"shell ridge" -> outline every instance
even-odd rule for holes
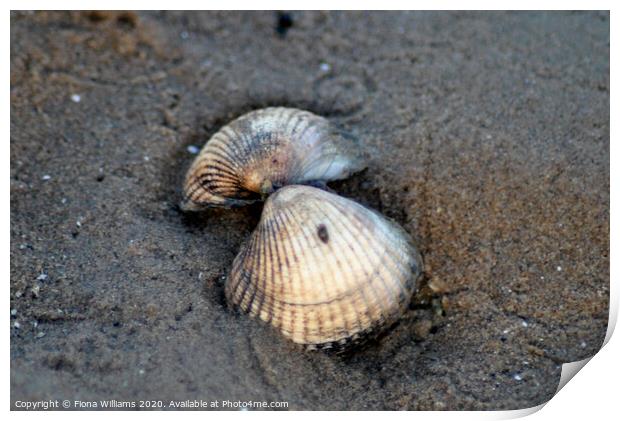
[[[205,196],[203,195],[210,196],[208,195],[217,196],[218,191],[227,190],[235,192],[239,192],[238,185],[235,179],[223,174],[208,170],[199,176],[191,183],[186,186],[185,191],[186,189],[185,197],[192,198],[196,196],[196,192],[203,188],[205,195],[201,194],[197,195],[197,199]],[[225,189],[217,189],[221,185]]]
[[[218,140],[215,135],[205,146],[197,159],[190,169],[185,184],[185,192],[184,197],[197,203],[224,202],[226,199],[220,196],[217,191],[212,188],[212,184],[217,184],[217,178],[225,177],[217,172],[219,170],[212,170],[208,168],[210,162],[209,155],[218,155],[213,150],[213,139]],[[234,189],[227,192],[234,197],[240,189]],[[205,194],[201,194],[195,197],[195,193],[201,189],[205,189]],[[192,183],[190,180],[192,174],[199,174]],[[204,183],[205,177],[211,181]],[[230,186],[230,177],[226,180]]]
[[[394,311],[386,312],[384,307],[380,306],[382,302],[380,296],[375,294],[377,300],[374,304],[380,312],[381,317],[377,319],[369,317],[368,323],[365,327],[361,327],[356,331],[350,328],[346,319],[342,317],[345,335],[334,329],[333,329],[330,342],[337,342],[365,331],[371,330],[393,318]],[[369,269],[364,265],[362,269],[370,283],[374,277],[379,277],[386,292],[386,297],[390,302],[390,308],[398,308],[400,311],[400,302],[396,301],[393,295],[393,289],[388,288],[382,273],[373,267]],[[345,290],[343,294],[342,292],[333,300],[329,302],[337,301],[341,311],[341,315],[345,314],[342,310],[342,304],[346,299],[355,295],[355,291],[351,295],[351,290]],[[356,233],[353,233],[351,229],[338,218],[334,218],[322,211],[322,212],[333,225],[337,220],[339,225],[346,229],[353,239]],[[362,231],[365,239],[367,243],[371,243],[372,239],[370,232]],[[366,252],[365,247],[359,247],[359,250],[366,254],[369,263],[371,261],[370,257]],[[377,260],[372,262],[378,266],[382,265],[381,257]],[[326,202],[335,207],[336,200],[329,200]],[[344,216],[343,220],[347,220],[347,215],[342,213],[339,209],[335,209]],[[358,254],[360,252],[353,250],[354,254]],[[374,292],[374,286],[369,288]],[[367,300],[366,305],[370,304]]]
[[[352,214],[359,223],[360,231],[357,235],[363,238],[367,244],[372,244],[373,237],[371,232],[366,229],[366,221],[361,221],[354,211],[348,213],[340,207],[340,203],[338,203],[334,200],[332,203],[337,211],[343,216],[345,220]],[[376,267],[373,265],[380,265],[381,261],[375,261],[368,252],[367,247],[359,247],[366,259],[361,259],[364,264],[364,272],[367,279],[371,282],[370,289],[374,292],[376,291],[373,286],[373,275],[376,271]],[[386,298],[393,304],[397,304],[392,297],[391,291],[382,275],[378,276],[386,297],[381,295],[375,294],[377,300],[376,303],[379,307],[382,319],[386,319],[390,316],[386,312],[384,306],[381,305],[383,298]],[[343,225],[343,226],[351,235],[354,239],[357,236],[347,224]],[[367,211],[367,209],[356,203],[351,201],[356,206]]]
[[[262,146],[263,146],[265,139],[256,137],[257,133],[263,133],[259,131],[252,125],[252,130],[244,131],[239,131],[238,135],[241,140],[241,144],[243,145],[244,155],[244,165],[251,166],[256,163],[259,154],[252,153],[255,148],[260,148],[262,153]]]
[[[336,299],[332,298],[328,300],[323,300],[316,304],[317,310],[317,314],[321,314],[321,308],[328,310],[331,325],[327,328],[324,324],[317,333],[317,336],[322,336],[326,333],[337,341],[349,328],[349,323],[345,316],[346,313],[343,307],[343,301],[347,296],[347,291],[340,291],[341,299]],[[315,220],[309,220],[306,224],[300,225],[303,229],[301,231],[307,244],[317,243],[314,236]],[[314,263],[313,267],[317,267],[322,266],[320,262],[324,260],[327,253],[324,252],[322,247],[309,247],[305,250],[309,249]],[[331,280],[326,279],[323,270],[318,272],[325,291],[329,291],[330,288],[333,288],[334,284]],[[334,309],[329,304],[332,303],[337,304],[338,310]],[[312,229],[308,228],[312,224]],[[312,200],[307,203],[311,204]]]
[[[286,279],[288,279],[289,283],[290,295],[294,296],[296,294],[294,290],[296,283],[294,280],[294,276],[297,272],[298,259],[291,239],[291,235],[287,221],[288,217],[283,211],[278,216],[282,221],[281,241],[279,242],[285,251],[284,255],[287,275]],[[283,308],[282,323],[284,323],[284,309],[286,308],[290,313],[290,335],[294,335],[297,321],[297,313],[294,306],[291,305],[281,300],[280,304]],[[295,259],[295,267],[294,269],[289,260],[289,255]],[[302,335],[304,330],[302,326]],[[281,297],[285,295],[282,293]]]
[[[197,177],[197,182],[198,184],[202,183],[206,181],[212,182],[213,181],[220,181],[224,184],[232,186],[236,186],[237,184],[234,179],[224,174],[216,172],[212,167],[208,167],[206,172]],[[212,164],[207,164],[210,165]]]
[[[200,180],[196,180],[192,185],[192,186],[191,190],[187,193],[186,197],[191,198],[194,200],[193,198],[196,192],[198,192],[201,188],[206,189],[207,193],[212,194],[204,185],[203,187],[203,182]],[[203,196],[199,195],[198,199]]]
[[[241,303],[243,305],[243,309],[254,316],[258,316],[254,309],[254,303],[256,296],[259,292],[259,286],[257,280],[258,275],[254,270],[257,265],[260,266],[260,260],[262,245],[260,239],[262,231],[260,225],[255,232],[256,232],[257,241],[250,255],[251,257],[247,263],[250,269],[246,269],[251,276],[252,290],[251,295],[247,299],[247,304],[244,304],[245,300]]]
[[[289,133],[291,136],[295,135],[298,126],[303,119],[302,114],[303,113],[299,113],[291,112],[285,126],[285,131]],[[293,121],[294,119],[294,123],[290,123]]]
[[[320,336],[326,327],[326,320],[323,319],[323,313],[317,309],[315,310],[317,326],[313,329],[315,330],[309,329],[306,339],[307,341],[311,336],[313,337]],[[300,249],[309,267],[316,267],[319,265],[319,261],[312,247],[309,248],[310,252],[308,254],[308,247],[304,248],[302,242]],[[303,224],[301,222],[290,209],[285,209],[291,213],[291,217],[299,228],[299,232],[303,238],[303,241],[307,244],[311,244],[310,238],[308,236]],[[326,306],[328,322],[334,327],[335,321],[334,323],[335,318],[332,309]],[[322,272],[319,272],[319,277],[324,290],[327,290],[328,286],[326,281]],[[306,282],[302,282],[302,289],[303,287]],[[304,279],[301,275],[300,280]],[[309,263],[308,260],[312,260]]]
[[[232,141],[238,149],[239,153],[235,156],[240,160],[240,164],[247,165],[251,164],[253,161],[253,156],[252,152],[253,148],[257,143],[254,136],[255,134],[254,130],[247,130],[237,129],[237,127],[229,127],[229,129],[232,133],[234,137],[231,137]]]
[[[332,261],[335,261],[338,268],[338,273],[342,278],[347,280],[343,299],[348,296],[350,299],[353,294],[346,294],[355,288],[355,284],[350,285],[351,278],[347,275],[343,265],[344,265],[340,258],[340,254],[335,250],[333,242],[328,242],[327,245],[330,249],[330,253],[325,253],[334,257]],[[363,324],[360,315],[355,309],[355,302],[350,302],[353,300],[349,300],[349,305],[352,306],[354,311],[351,313],[355,315],[355,321],[359,332],[363,329]],[[319,206],[316,202],[313,203],[314,207],[318,212],[322,213],[324,217],[335,225],[334,223],[328,214],[326,209]],[[358,292],[362,295],[363,299],[366,300],[365,294],[363,288],[360,288]],[[371,320],[371,318],[366,308],[366,314],[369,320]]]
[[[252,289],[252,294],[254,293],[255,287],[252,281],[252,273],[245,267],[246,263],[246,259],[248,255],[252,256],[252,253],[255,247],[255,238],[252,238],[250,243],[244,251],[245,254],[242,257],[239,262],[238,267],[241,268],[236,270],[243,275],[243,281],[245,282],[240,293],[238,293],[239,285],[237,285],[234,292],[236,298],[237,306],[243,311],[247,311],[247,308],[243,306],[243,304],[249,296],[247,296],[249,290]],[[241,281],[238,282],[241,284]]]
[[[301,273],[299,272],[299,268],[298,243],[294,235],[289,235],[288,239],[290,243],[293,250],[293,255],[297,264],[296,267],[297,281],[301,281]],[[307,314],[301,313],[301,319],[302,325],[301,334],[303,339],[308,338],[309,334],[310,334],[309,319]],[[293,220],[292,214],[287,208],[282,208],[280,211],[288,215],[287,219]],[[295,339],[296,326],[293,326],[293,331],[291,335],[291,338]],[[304,288],[301,282],[298,283],[302,286],[299,288]]]
[[[267,231],[267,227],[263,224],[261,224],[261,230],[262,234],[260,235],[261,251],[259,255],[258,263],[255,269],[257,274],[257,293],[258,301],[253,301],[256,303],[255,314],[264,321],[269,323],[268,317],[268,310],[264,309],[267,298],[266,290],[269,280],[267,275],[269,266],[267,262],[267,252],[269,248],[267,242],[268,238]]]
[[[239,119],[221,129],[222,133],[226,136],[228,140],[226,144],[231,150],[236,162],[238,162],[239,167],[242,168],[249,163],[250,158],[252,154],[252,143],[251,145],[252,138],[250,133],[249,142],[244,130],[237,130],[237,127],[244,121]]]
[[[376,286],[373,282],[372,276],[375,270],[373,266],[373,261],[368,253],[367,247],[359,246],[359,250],[349,245],[352,252],[357,255],[361,252],[366,257],[360,260],[363,262],[361,265],[364,275],[368,282],[364,287],[367,287],[374,297],[374,301],[368,300],[368,297],[364,291],[363,295],[365,299],[366,311],[369,315],[369,321],[370,323],[368,328],[378,323],[386,317],[385,310],[381,304],[383,301],[383,295],[378,293]],[[352,231],[351,227],[343,222],[340,222],[340,218],[333,218],[339,221],[341,227],[347,231],[352,238],[358,237],[362,237],[367,243],[372,240],[371,236],[366,235],[364,231],[358,234]],[[345,211],[340,209],[337,204],[332,201],[332,204],[337,212],[339,212],[343,220],[347,220],[348,216]],[[379,311],[380,317],[378,321],[372,314],[370,306],[375,306]],[[386,287],[383,278],[381,282],[385,291],[389,291]],[[366,288],[360,288],[361,292]],[[364,227],[363,223],[361,226]]]
[[[199,169],[206,165],[212,159],[217,162],[221,166],[236,176],[238,171],[238,167],[236,163],[232,162],[229,156],[221,149],[216,145],[212,145],[205,153],[203,158],[200,162],[201,167],[197,167]]]
[[[380,238],[381,242],[386,246],[382,248],[381,262],[384,263],[384,257],[389,258],[393,265],[393,266],[387,267],[393,275],[400,275],[396,278],[400,280],[401,275],[406,275],[407,272],[401,270],[401,267],[395,259],[394,252],[392,245],[394,241],[399,241],[401,240],[387,236],[382,226],[392,227],[390,225],[386,225],[382,216],[378,215],[379,219],[376,221],[372,221],[373,224],[378,226],[380,228],[372,232],[372,235]],[[351,213],[361,226],[367,227],[368,222],[361,219],[355,212],[351,212]],[[357,204],[358,207],[368,212],[372,215],[377,215],[374,211]],[[346,213],[345,209],[340,208],[341,213]]]
[[[237,181],[236,179],[237,175],[235,171],[228,166],[218,157],[212,159],[207,162],[200,164],[202,165],[196,169],[199,171],[208,170],[212,170],[217,172],[222,173],[233,179],[233,181]],[[211,153],[208,154],[215,156],[215,155]]]
[[[229,139],[226,135],[218,133],[210,140],[202,158],[204,162],[209,160],[209,155],[215,156],[226,162],[228,167],[236,173],[242,168],[235,158],[237,152],[233,150],[226,142],[230,143]]]
[[[285,304],[292,305],[307,306],[318,305],[326,303],[332,303],[343,299],[350,294],[352,290],[346,290],[341,292],[336,295],[326,299],[319,299],[315,301],[298,301],[294,299],[287,300],[287,299],[280,298],[280,301]],[[291,294],[292,298],[296,294]]]
[[[392,265],[388,267],[393,274],[399,272],[402,276],[397,277],[403,294],[406,296],[410,296],[415,288],[407,288],[406,286],[409,282],[409,278],[416,278],[408,265],[404,266],[398,256],[405,257],[408,263],[414,260],[419,264],[416,258],[418,254],[407,237],[409,234],[402,228],[390,220],[371,209],[369,209],[380,222],[388,228],[379,230],[384,243],[389,245],[392,252],[386,255],[389,259]],[[394,247],[395,241],[405,247]],[[402,252],[400,248],[405,248],[408,252]]]
[[[308,131],[318,127],[320,131],[320,126],[325,123],[321,117],[312,118],[308,116],[303,116],[301,119],[304,124],[305,124],[301,130],[301,131],[297,136],[298,139],[304,139]],[[323,139],[325,136],[321,134],[319,139],[316,143]]]
[[[302,161],[300,158],[297,148],[293,148],[294,152],[295,152],[293,165],[291,169],[291,174],[289,178],[292,182],[296,182],[298,180],[299,168]],[[300,123],[304,121],[302,113],[292,113],[296,120],[294,126],[289,131],[291,138],[295,135],[296,130]]]
[[[225,290],[228,299],[236,306],[240,304],[249,286],[248,282],[243,286],[243,290],[240,295],[238,292],[239,288],[243,282],[243,280],[239,278],[246,272],[241,269],[240,268],[250,248],[248,247],[243,249],[233,262],[231,273],[227,280]]]
[[[204,187],[211,193],[222,197],[226,197],[226,193],[233,191],[235,192],[234,185],[226,183],[222,183],[222,184],[215,182],[219,180],[213,178],[212,176],[208,176],[203,179],[199,182],[200,186]]]
[[[282,276],[282,281],[279,286],[278,296],[282,297],[284,293],[285,283],[288,278],[288,271],[284,274],[284,266],[280,256],[286,257],[286,252],[281,247],[283,242],[279,240],[282,230],[279,221],[280,216],[278,214],[274,214],[272,220],[275,227],[276,236],[276,241],[274,241],[275,254],[278,267],[278,272]],[[276,316],[273,320],[272,324],[277,327],[279,326],[281,330],[283,326],[283,317],[284,309],[277,299],[273,297],[272,302],[274,308]],[[274,273],[272,270],[272,278],[276,278]]]
[[[234,159],[236,155],[234,150],[233,152],[230,147],[226,142],[227,138],[230,143],[230,139],[225,135],[218,132],[208,143],[205,151],[205,155],[212,154],[219,157],[226,162],[235,172],[239,170],[240,167],[238,162]]]
[[[231,162],[234,162],[240,169],[242,166],[238,159],[241,155],[241,150],[239,146],[236,141],[236,132],[230,128],[230,124],[223,127],[214,135],[209,143],[214,140],[218,142],[214,145],[220,145],[221,149],[226,151],[226,154],[231,157]]]
[[[269,266],[270,272],[267,276],[267,269],[265,270],[266,274],[265,279],[265,302],[269,297],[269,300],[266,305],[268,314],[267,317],[269,322],[274,326],[273,320],[275,303],[276,297],[275,270],[274,255],[273,251],[276,241],[276,235],[272,224],[267,224],[267,237],[268,241],[266,248],[269,258]],[[271,294],[267,294],[269,290],[268,283],[271,288]],[[266,282],[269,278],[270,282]],[[277,253],[275,255],[277,259]]]
[[[405,247],[408,251],[407,253],[400,251],[399,248],[392,247],[391,253],[386,255],[387,260],[389,260],[390,266],[387,266],[392,273],[398,273],[401,275],[396,278],[398,280],[401,291],[402,299],[403,301],[410,297],[413,292],[415,285],[411,288],[408,286],[412,278],[415,284],[415,275],[411,270],[409,265],[412,260],[415,260],[411,246],[408,242],[401,239],[395,239],[389,238],[384,232],[380,233],[385,237],[385,242],[397,241]],[[405,267],[402,263],[404,258],[409,264]]]
[[[244,133],[243,136],[248,147],[246,166],[249,168],[260,168],[264,170],[271,167],[271,165],[265,165],[264,160],[277,149],[284,146],[284,144],[277,134],[277,130],[267,130],[259,132],[262,137],[256,137],[257,132],[252,132]],[[252,151],[257,151],[259,152],[252,153]]]
[[[236,183],[232,180],[215,174],[207,174],[200,177],[198,183],[202,187],[203,187],[211,193],[226,197],[223,193],[226,192],[238,192],[238,187]]]
[[[384,248],[384,252],[380,258],[380,263],[384,263],[384,258],[389,257],[392,262],[398,267],[395,262],[392,253],[385,253],[389,247],[391,252],[391,239],[384,236],[383,230],[378,230],[381,231],[381,238],[382,242],[388,246]],[[401,280],[402,275],[406,273],[401,271],[396,278],[398,281],[398,286],[401,294],[410,295],[410,293],[404,289]],[[390,297],[393,295],[388,292],[391,291],[391,287],[387,285],[385,278],[381,275],[380,277]],[[366,226],[365,221],[361,220],[355,212],[350,212],[353,216],[362,226]],[[373,212],[372,210],[365,208],[360,205],[356,203],[356,205],[369,212]],[[394,275],[396,274],[391,267],[386,266],[389,271]],[[344,215],[345,211],[343,208],[338,210]],[[379,219],[380,223],[384,220]]]

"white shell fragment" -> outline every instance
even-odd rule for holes
[[[350,200],[314,187],[296,185],[281,188],[268,198],[258,226],[248,242],[235,259],[225,287],[227,300],[235,307],[272,325],[292,341],[312,348],[351,343],[363,335],[381,330],[396,321],[408,306],[418,278],[422,271],[421,257],[404,230],[379,214]]]
[[[212,136],[195,159],[186,176],[184,186],[184,196],[181,208],[188,211],[199,210],[209,207],[228,207],[245,205],[261,199],[281,187],[292,184],[323,183],[344,178],[365,168],[365,161],[355,140],[351,135],[337,128],[326,119],[306,111],[292,108],[272,107],[249,112],[233,121]]]

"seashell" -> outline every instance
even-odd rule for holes
[[[397,320],[408,306],[422,268],[422,259],[406,232],[395,223],[353,201],[314,187],[304,186],[288,186],[280,189],[268,198],[257,228],[235,259],[225,287],[226,298],[233,307],[269,323],[293,341],[311,348],[326,348],[350,344],[372,332],[377,333]]]
[[[280,107],[274,107],[257,110],[243,115],[224,127],[212,136],[200,152],[189,169],[184,182],[184,198],[180,206],[184,211],[200,210],[206,207],[226,207],[241,206],[260,200],[266,195],[285,185],[296,184],[321,183],[345,178],[352,174],[365,168],[365,160],[353,136],[339,129],[324,118],[303,110]]]

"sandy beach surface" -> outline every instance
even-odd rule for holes
[[[183,400],[288,402],[288,409],[451,409],[515,409],[535,406],[553,397],[563,363],[594,355],[602,344],[607,326],[609,291],[609,13],[378,13],[270,12],[246,13],[16,12],[11,14],[11,254],[11,402],[49,399],[95,401]],[[333,189],[396,220],[414,237],[425,260],[426,273],[409,311],[388,335],[346,355],[304,352],[262,324],[227,309],[222,285],[235,255],[258,221],[262,206],[185,216],[178,208],[182,178],[196,151],[221,125],[250,110],[274,104],[311,110],[354,133],[371,158],[368,169],[348,180],[330,184]]]

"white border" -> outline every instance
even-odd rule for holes
[[[610,338],[617,320],[618,302],[617,266],[611,261],[611,284],[610,321],[604,348],[587,364],[589,368],[580,374],[545,405],[533,408],[513,411],[475,412],[424,412],[406,413],[390,412],[380,416],[424,419],[504,419],[520,417],[536,412],[533,419],[587,417],[608,419],[611,414],[617,415],[617,385],[620,348],[617,338]],[[561,2],[535,1],[471,1],[466,3],[442,0],[431,2],[382,1],[371,4],[357,1],[280,1],[263,1],[259,5],[266,9],[281,9],[292,10],[351,9],[362,8],[368,10],[410,9],[423,10],[465,9],[512,10],[556,10],[611,9],[611,69],[617,68],[617,60],[614,54],[617,38],[613,27],[615,12],[611,1],[592,1],[588,2],[566,1]],[[177,1],[173,2],[151,1],[114,1],[97,1],[90,2],[78,1],[22,1],[9,4],[13,9],[42,9],[46,8],[63,9],[169,9],[171,5],[177,10],[197,10],[207,6],[216,10],[254,9],[257,5],[246,0],[229,0],[221,2]],[[54,419],[81,418],[86,414],[79,412],[11,412],[10,416],[17,418],[45,416]],[[5,197],[10,196],[10,151],[9,134],[5,143],[7,149],[4,181]],[[2,351],[8,374],[10,368],[9,357],[9,346],[10,330],[7,322],[4,338],[5,344]],[[8,10],[5,16],[5,58],[10,54],[10,16]],[[611,146],[611,180],[618,180],[616,166],[619,162],[612,141]],[[375,412],[343,412],[336,416],[347,418],[374,417]],[[156,418],[170,416],[165,412],[154,412],[142,413],[130,412],[131,416],[139,418],[143,417]],[[6,411],[10,409],[10,379],[8,375],[3,385]],[[259,412],[252,415],[261,418],[276,418],[290,416],[285,413]],[[173,415],[204,420],[204,412],[178,412]],[[228,412],[219,412],[217,418],[231,419],[250,413]],[[581,364],[575,363],[563,369],[563,378],[576,374],[575,367]],[[616,209],[617,188],[611,183],[611,209]],[[301,412],[294,415],[301,418],[323,416],[321,412]],[[613,139],[613,125],[617,108],[613,96],[611,102],[612,129],[610,134]],[[89,412],[88,417],[100,418],[109,417],[109,412]],[[611,239],[618,239],[618,226],[612,222],[610,231]],[[6,62],[3,71],[5,81],[10,79],[10,62]],[[10,105],[5,102],[3,108],[6,121],[10,120]],[[10,237],[4,244],[4,256],[9,256]],[[10,207],[5,205],[3,212],[6,220],[10,219]],[[613,241],[609,257],[616,255]],[[10,275],[8,261],[4,272]],[[613,71],[610,86],[615,86]],[[209,417],[217,415],[209,412]],[[10,282],[6,282],[8,291]],[[7,290],[7,302],[10,294]]]

